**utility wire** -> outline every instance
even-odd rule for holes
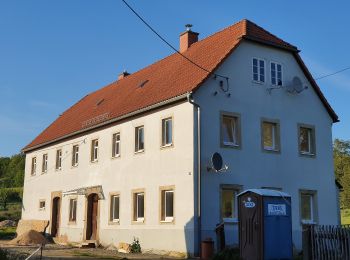
[[[166,44],[177,53],[187,60],[188,61],[199,68],[208,73],[211,73],[211,71],[210,71],[193,61],[189,58],[184,55],[180,52],[174,47],[164,38],[154,29],[153,30],[152,26],[147,23],[125,0],[122,0],[125,5],[144,23],[151,31],[155,34]],[[228,81],[229,77],[220,75],[215,73],[214,74],[214,75],[219,77],[224,78]]]
[[[343,69],[335,72],[333,73],[327,74],[323,76],[321,76],[317,78],[315,78],[315,80],[319,80],[324,78],[332,76],[345,71],[350,69],[350,67],[347,67]]]

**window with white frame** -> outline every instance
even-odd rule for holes
[[[237,211],[238,211],[237,206],[237,195],[239,191],[238,187],[234,187],[230,185],[225,185],[221,187],[221,216],[223,221],[230,221],[237,220],[238,216]]]
[[[315,155],[315,131],[314,127],[301,125],[300,127],[299,125],[299,150],[300,154],[305,155]]]
[[[60,170],[62,166],[62,149],[58,149],[56,152],[56,170]]]
[[[262,121],[262,148],[267,151],[279,151],[280,149],[279,130],[279,126],[278,122]]]
[[[78,166],[79,160],[79,145],[74,145],[72,149],[72,166]]]
[[[135,128],[135,152],[140,152],[144,151],[144,126],[140,126]]]
[[[271,62],[271,84],[275,86],[282,86],[283,81],[282,76],[282,65],[278,63],[274,62]]]
[[[316,201],[315,196],[316,198],[316,192],[314,191],[300,191],[300,214],[301,222],[304,224],[309,224],[316,223],[316,211],[317,213],[316,205]]]
[[[48,154],[43,154],[42,163],[42,173],[46,173],[48,169]]]
[[[39,210],[45,210],[45,203],[46,205],[45,200],[40,200],[39,203]]]
[[[261,83],[265,82],[265,61],[263,59],[253,58],[253,80],[256,82],[261,82]]]
[[[36,157],[34,157],[32,158],[31,167],[31,175],[35,175],[36,173],[37,165],[37,161]]]
[[[171,189],[167,190],[162,190],[161,193],[161,221],[166,222],[172,222],[174,219],[174,190],[169,190]]]
[[[76,222],[77,205],[77,199],[75,198],[69,200],[69,222]]]
[[[230,114],[222,114],[221,117],[221,133],[222,145],[226,146],[237,147],[240,145],[240,120],[239,116],[234,115]]]
[[[92,139],[91,146],[91,162],[95,162],[98,161],[98,152],[99,144],[98,139],[94,139],[93,141]]]
[[[173,129],[172,128],[172,118],[165,118],[167,119],[162,119],[162,146],[168,146],[172,145],[172,138],[173,138],[172,134]]]
[[[120,144],[121,140],[120,142],[120,133],[115,133],[114,135],[113,133],[112,140],[112,157],[119,157],[120,155],[120,148],[121,150]]]
[[[144,220],[144,192],[136,192],[138,193],[134,193],[133,200],[133,206],[134,204],[133,211],[133,220],[139,222],[143,222]]]
[[[115,194],[110,196],[110,221],[113,222],[119,222],[119,215],[120,203],[120,199],[119,195]]]

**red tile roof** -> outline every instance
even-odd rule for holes
[[[181,56],[175,53],[141,70],[96,91],[86,96],[67,110],[60,116],[29,144],[22,151],[29,151],[83,131],[95,125],[136,111],[195,90],[207,79],[210,74],[195,66]],[[192,46],[182,54],[211,72],[213,72],[238,45],[243,40],[250,40],[289,50],[299,57],[297,48],[273,35],[257,25],[247,20],[243,20],[191,45]],[[305,65],[300,63],[303,68],[310,78],[312,84],[334,121],[338,121],[336,115],[324,97],[316,83],[312,78]],[[144,86],[140,87],[143,82]]]

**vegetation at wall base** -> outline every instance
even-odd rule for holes
[[[139,240],[139,239],[134,237],[133,241],[131,245],[131,253],[141,253],[141,246]]]
[[[239,249],[237,248],[227,248],[222,251],[216,254],[212,259],[213,260],[239,260],[241,259],[239,255]]]

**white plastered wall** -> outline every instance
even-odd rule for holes
[[[139,237],[142,249],[153,249],[183,252],[193,252],[194,227],[193,222],[194,203],[193,192],[194,179],[193,144],[193,106],[186,101],[142,116],[99,131],[26,154],[26,165],[22,219],[41,219],[50,220],[51,208],[51,192],[60,191],[64,192],[78,188],[102,185],[105,200],[100,200],[99,241],[104,245],[112,244],[116,245],[120,242],[132,242],[133,237]],[[83,240],[86,202],[85,196],[79,194],[77,209],[77,224],[68,224],[69,196],[62,196],[60,235],[67,235],[69,241],[79,242]],[[159,222],[160,198],[159,190],[160,186],[175,186],[175,192],[175,219],[173,224],[165,224]],[[145,189],[145,224],[134,224],[132,220],[132,189]],[[161,119],[167,117],[173,117],[173,146],[168,148],[161,148]],[[113,192],[118,192],[120,196],[120,223],[116,225],[109,225],[109,195]],[[135,127],[144,125],[145,133],[145,152],[138,154],[134,153],[134,140]],[[121,137],[121,158],[112,158],[112,134],[120,131]],[[91,140],[99,138],[99,158],[97,163],[90,163],[90,154]],[[80,144],[79,163],[78,167],[72,167],[72,144]],[[57,149],[63,149],[62,171],[55,170],[55,154]],[[44,153],[48,153],[48,173],[41,174],[42,156]],[[37,172],[35,176],[30,176],[31,160],[33,156],[37,156]],[[39,199],[46,199],[46,207],[45,211],[39,211]]]

